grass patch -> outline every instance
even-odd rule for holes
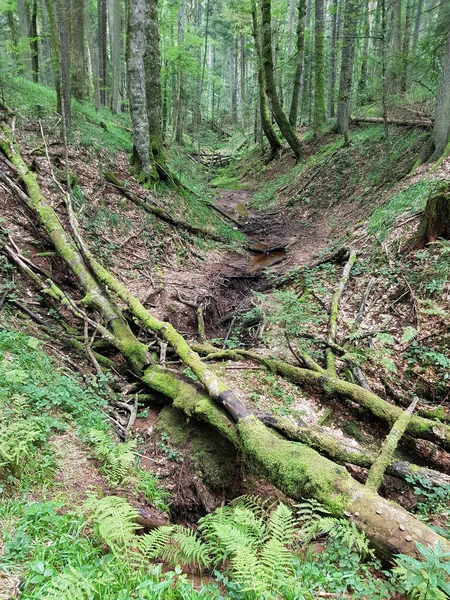
[[[234,176],[219,175],[213,179],[210,183],[212,187],[222,189],[237,190],[241,190],[245,188],[240,182],[238,178]]]
[[[381,206],[377,207],[372,214],[369,221],[369,232],[377,235],[381,240],[385,239],[389,232],[395,226],[396,220],[401,214],[408,212],[412,214],[421,210],[425,207],[427,199],[430,194],[433,190],[436,184],[432,181],[419,181],[398,192],[385,203]]]

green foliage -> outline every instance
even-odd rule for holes
[[[450,596],[450,552],[443,552],[439,542],[434,548],[428,548],[417,542],[416,543],[417,548],[424,560],[419,560],[406,555],[399,555],[396,559],[397,566],[392,570],[397,574],[409,597],[414,600],[444,600]]]
[[[395,225],[397,217],[406,212],[414,213],[422,210],[425,206],[427,198],[434,188],[435,183],[424,180],[412,184],[392,196],[386,203],[381,206],[376,208],[372,214],[369,221],[369,231],[377,236],[381,241],[385,238]]]
[[[61,600],[62,597],[65,600],[91,600],[95,591],[94,585],[87,576],[86,570],[76,569],[69,567],[66,571],[53,578],[50,585],[46,590],[43,600]]]
[[[94,524],[97,533],[101,540],[108,545],[113,553],[120,553],[130,548],[135,542],[135,532],[139,527],[136,522],[137,516],[137,511],[124,498],[113,496],[109,496],[99,499],[92,497],[86,502],[85,507],[91,514],[91,519]]]
[[[139,547],[144,556],[149,560],[159,558],[172,565],[182,564],[187,565],[192,564],[201,567],[210,564],[210,559],[206,545],[200,540],[194,531],[178,525],[171,526],[162,526],[143,536],[139,541]]]
[[[134,470],[136,459],[133,451],[136,446],[136,440],[131,440],[123,444],[117,443],[113,443],[108,433],[103,430],[91,429],[89,433],[88,441],[92,444],[96,456],[102,460],[103,464],[101,470],[108,478],[110,482],[114,485],[122,483],[128,479]]]

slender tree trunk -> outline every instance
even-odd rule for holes
[[[421,23],[423,10],[424,0],[418,0],[417,5],[416,11],[414,31],[412,45],[414,51],[416,51],[419,40]]]
[[[86,35],[88,58],[89,72],[93,89],[95,109],[98,111],[100,107],[100,90],[99,81],[98,58],[98,49],[94,43],[92,27],[91,15],[88,2],[85,3],[84,18],[84,27]]]
[[[127,44],[127,70],[128,78],[130,111],[133,127],[134,138],[133,161],[137,168],[148,179],[151,175],[150,146],[145,81],[144,58],[146,43],[146,17],[147,11],[146,0],[129,0],[128,5],[129,12],[128,17]]]
[[[324,64],[324,0],[315,0],[315,82],[314,105],[314,132],[316,133],[326,120],[325,99],[325,87]]]
[[[181,51],[181,47],[183,43],[183,29],[185,21],[185,0],[180,0],[178,12],[178,62],[177,85],[177,93],[175,107],[175,139],[178,145],[182,146],[183,142],[184,110],[184,75],[182,66]]]
[[[230,44],[229,59],[230,98],[230,108],[231,120],[233,124],[237,124],[237,93],[236,70],[235,39],[233,35],[232,43]]]
[[[37,0],[32,0],[29,7],[30,13],[30,19],[28,36],[30,47],[31,69],[32,80],[37,84],[39,81],[39,48],[38,39],[37,16],[38,11]]]
[[[392,92],[395,93],[399,91],[400,87],[401,79],[400,75],[402,58],[401,54],[402,50],[401,20],[402,8],[402,0],[393,0],[392,32],[392,42],[391,46],[392,56],[390,67],[390,87]]]
[[[364,36],[362,49],[360,77],[358,85],[358,90],[360,95],[363,96],[367,88],[368,66],[369,40],[370,42],[370,12],[371,8],[370,3],[368,6],[364,5],[363,21],[363,26],[362,31]]]
[[[71,47],[71,72],[72,92],[74,97],[81,101],[85,98],[86,65],[85,54],[85,38],[84,33],[85,13],[84,0],[72,0],[71,7]]]
[[[39,29],[38,33],[40,37],[40,53],[39,76],[40,82],[48,86],[54,86],[55,82],[54,75],[51,64],[52,59],[50,25],[48,21],[48,17],[45,0],[39,0],[39,13],[40,19],[38,19],[38,23]]]
[[[261,52],[263,61],[265,78],[266,92],[271,102],[274,117],[283,135],[290,146],[297,160],[301,158],[301,144],[283,111],[277,95],[274,74],[272,52],[271,8],[271,0],[262,0],[262,48]]]
[[[272,160],[278,153],[281,148],[281,144],[273,127],[265,85],[265,80],[261,52],[260,34],[259,31],[256,1],[252,0],[252,14],[253,34],[257,60],[259,96],[259,110],[262,129],[270,145],[271,151],[269,160]]]
[[[337,117],[337,132],[343,134],[346,146],[349,142],[350,108],[350,102],[352,82],[353,63],[355,44],[356,27],[359,5],[359,0],[345,0],[344,17],[343,40],[341,69]]]
[[[297,126],[298,111],[302,74],[302,70],[304,58],[304,43],[305,35],[304,24],[305,16],[306,0],[299,0],[298,7],[297,38],[297,46],[296,69],[295,73],[289,120],[290,125],[294,128]]]
[[[301,109],[301,118],[306,112],[308,120],[308,123],[311,123],[310,115],[312,102],[311,85],[312,73],[312,59],[311,57],[313,53],[311,36],[308,36],[308,38],[305,42],[305,49],[303,62],[301,90],[302,90]],[[306,0],[305,25],[305,32],[310,32],[311,26],[312,0]]]
[[[382,63],[382,113],[384,125],[384,147],[385,169],[387,179],[391,178],[392,171],[390,153],[390,142],[389,135],[388,112],[387,104],[388,92],[387,65],[387,26],[386,3],[387,0],[379,0],[381,3],[381,41]]]
[[[122,26],[121,13],[121,5],[120,0],[112,0],[111,23],[112,21],[111,42],[112,81],[111,88],[111,109],[114,114],[120,112],[120,93],[121,71],[122,46],[121,35]]]
[[[165,162],[165,154],[163,145],[162,130],[162,103],[161,80],[161,71],[159,41],[159,33],[157,7],[157,0],[147,0],[146,39],[144,62],[144,70],[146,93],[146,104],[148,119],[150,154],[150,160],[153,164],[152,174],[157,174],[159,179],[167,179],[167,174]]]
[[[30,79],[32,78],[32,68],[30,47],[28,39],[30,24],[30,14],[28,0],[17,0],[17,12],[19,20],[19,24],[21,55],[21,63],[24,76]]]
[[[412,15],[413,1],[411,0],[407,0],[406,8],[405,21],[405,25],[403,41],[402,62],[401,79],[400,84],[400,88],[402,92],[406,92],[407,87],[408,75],[408,70],[409,52],[410,44],[411,22]]]
[[[106,106],[107,104],[107,19],[106,0],[97,0],[98,22],[98,55],[99,77],[100,103]]]
[[[331,19],[331,29],[330,52],[330,73],[328,99],[328,113],[331,118],[335,116],[335,92],[336,78],[337,56],[337,35],[338,13],[340,3],[339,0],[332,0],[330,5]]]

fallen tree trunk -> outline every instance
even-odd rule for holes
[[[450,551],[450,543],[398,506],[380,497],[352,479],[348,472],[307,446],[294,444],[280,438],[256,419],[217,376],[204,364],[179,333],[169,324],[155,319],[127,289],[86,253],[88,264],[79,252],[70,234],[66,232],[53,210],[40,192],[35,175],[29,171],[17,151],[8,128],[4,125],[0,142],[9,159],[16,167],[27,189],[27,204],[39,217],[41,223],[51,238],[57,251],[76,276],[86,295],[100,295],[93,304],[106,322],[106,326],[98,327],[99,332],[118,348],[144,382],[151,388],[164,394],[188,415],[204,420],[237,445],[246,458],[250,469],[261,474],[286,494],[296,500],[306,497],[313,497],[320,501],[335,515],[347,515],[357,527],[365,531],[382,556],[390,559],[397,552],[417,556],[415,541],[431,547],[439,542],[445,551]],[[126,323],[117,328],[114,322],[123,320],[123,316],[101,284],[105,285],[127,304],[134,316],[147,327],[168,342],[185,364],[191,367],[210,396],[238,423],[234,426],[212,401],[195,387],[182,381],[172,373],[161,367],[147,363],[148,349],[137,341]],[[117,338],[126,336],[126,343]],[[113,308],[113,319],[108,321]],[[142,352],[142,345],[145,349],[145,360]]]
[[[392,125],[412,127],[420,127],[429,128],[433,127],[433,120],[407,120],[391,118],[387,118],[387,123]],[[386,122],[383,118],[371,117],[353,117],[350,122],[359,123],[369,123],[382,124]]]
[[[177,228],[184,229],[194,234],[209,238],[215,241],[224,242],[223,237],[205,229],[191,224],[170,215],[167,212],[151,203],[147,200],[143,200],[131,191],[126,188],[123,183],[119,180],[111,173],[108,172],[104,174],[106,180],[122,193],[125,197],[138,206],[142,208],[147,212],[154,215],[159,219]]]
[[[266,366],[269,370],[282,376],[300,385],[309,386],[328,396],[333,398],[337,396],[347,402],[352,402],[361,406],[392,427],[397,419],[402,415],[403,409],[389,403],[374,393],[353,383],[342,380],[323,371],[317,371],[300,368],[279,360],[267,358],[255,352],[240,349],[232,350],[220,350],[209,344],[191,344],[192,348],[201,354],[206,355],[206,360],[211,358],[238,360],[245,358],[255,361]],[[450,449],[450,429],[449,425],[414,415],[408,423],[407,432],[412,436],[433,442],[448,450]]]

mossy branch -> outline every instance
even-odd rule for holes
[[[351,250],[349,258],[344,268],[344,270],[338,286],[332,298],[331,302],[328,329],[327,342],[329,345],[326,350],[326,370],[331,375],[336,374],[335,355],[330,345],[335,344],[336,340],[339,309],[340,300],[341,299],[349,278],[351,270],[356,260],[356,252]]]
[[[372,465],[369,471],[366,486],[373,491],[377,492],[383,482],[384,475],[387,468],[392,463],[395,452],[400,441],[405,432],[410,421],[418,401],[416,396],[409,406],[394,424],[390,432],[383,443],[380,454]]]

